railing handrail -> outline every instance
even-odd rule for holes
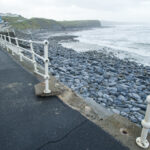
[[[43,44],[44,46],[44,41],[37,41],[31,40],[27,40],[19,38],[18,37],[18,41],[20,41],[30,43],[30,41],[31,41],[35,44]],[[10,37],[10,38],[15,40],[17,37],[13,37],[0,34],[0,35],[5,36],[8,38]]]
[[[49,93],[51,92],[49,88],[49,73],[48,68],[49,64],[48,53],[48,48],[49,42],[47,40],[41,41],[36,41],[20,39],[16,37],[7,36],[2,34],[0,34],[0,43],[3,47],[7,49],[7,51],[11,50],[12,52],[12,54],[13,56],[15,52],[20,57],[20,61],[23,61],[23,57],[32,62],[34,66],[34,72],[38,74],[44,78],[45,82],[45,88],[43,92],[45,93]],[[44,56],[42,56],[38,54],[34,51],[33,44],[42,44],[44,47]],[[44,70],[45,72],[43,74],[38,71],[37,66],[37,62],[35,58],[36,58],[36,57],[40,59],[44,62]],[[19,45],[19,41],[25,42],[29,43],[30,50],[26,48],[22,47]],[[27,55],[23,55],[25,54],[22,52],[27,52],[31,54],[31,57],[27,57]],[[14,42],[17,44],[12,43],[12,39],[16,41]],[[17,52],[16,50],[17,48]]]

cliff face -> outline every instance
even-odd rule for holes
[[[8,16],[2,16],[3,20],[7,22],[14,28],[20,30],[26,30],[30,29],[35,30],[40,30],[44,29],[54,31],[58,31],[78,29],[89,28],[101,27],[101,25],[100,21],[96,20],[88,20],[70,21],[57,21],[50,19],[39,18],[35,18],[27,19],[21,16],[14,16],[16,17]]]
[[[59,21],[59,22],[63,27],[67,29],[76,28],[88,28],[101,27],[101,24],[99,20],[80,20],[76,21]]]

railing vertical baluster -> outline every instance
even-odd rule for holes
[[[9,41],[10,47],[11,45],[11,37],[9,36],[8,35]],[[14,55],[14,53],[13,49],[11,49],[12,51],[12,55]]]
[[[4,47],[4,43],[3,36],[2,34],[2,47]]]
[[[3,48],[5,48],[5,35],[3,35]]]
[[[37,72],[37,66],[35,58],[35,54],[33,53],[35,53],[33,48],[33,44],[32,40],[28,41],[30,42],[30,47],[32,54],[32,59],[34,66],[34,72]]]
[[[7,41],[8,35],[5,40],[6,40],[6,47],[7,51],[9,51],[8,44],[8,39]]]
[[[6,35],[4,35],[5,47],[6,48],[7,48],[7,44],[6,41],[7,43],[6,39]]]
[[[10,36],[8,28],[7,30],[8,36]]]
[[[7,34],[8,32],[7,39],[9,35],[10,37],[9,32],[7,28]],[[7,47],[7,51],[9,51],[8,45]],[[9,39],[8,40],[9,42]],[[7,41],[7,43],[8,43],[8,42]]]
[[[149,128],[150,130],[150,95],[146,97],[148,98],[146,99],[147,103],[148,103],[146,112],[144,120],[142,120],[142,123],[141,121],[143,128],[141,133],[141,137],[138,137],[136,140],[137,145],[143,148],[148,148],[149,147],[149,143],[147,139]]]
[[[16,44],[18,49],[18,53],[19,55],[20,61],[23,61],[22,57],[22,53],[20,47],[19,48],[18,38],[15,38]]]
[[[0,45],[2,46],[2,34],[0,34],[1,41]]]
[[[49,78],[48,67],[49,63],[48,54],[48,47],[49,43],[46,39],[44,42],[44,56],[45,62],[44,60],[45,66],[45,88],[44,93],[50,93],[51,92],[49,88]]]

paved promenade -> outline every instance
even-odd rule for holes
[[[118,142],[112,137],[106,133],[100,128],[84,117],[78,112],[70,108],[66,105],[59,99],[56,97],[50,97],[44,98],[36,97],[34,93],[34,85],[39,82],[34,76],[25,70],[19,65],[5,52],[0,48],[0,150],[128,150]]]

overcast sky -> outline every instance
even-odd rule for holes
[[[93,19],[106,20],[115,21],[144,22],[150,22],[150,0],[0,0],[0,12],[5,13],[9,12],[14,13],[20,14],[24,16],[29,18],[32,17],[41,17],[54,19],[59,20],[66,20]]]

